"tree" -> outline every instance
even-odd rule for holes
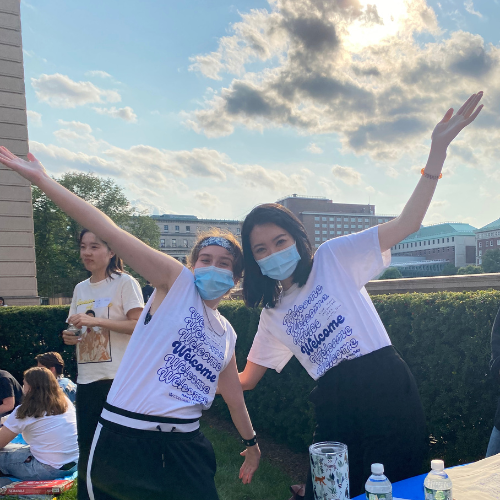
[[[442,274],[443,276],[447,276],[456,275],[458,271],[459,268],[454,265],[451,263],[447,263],[443,268],[442,270]]]
[[[482,268],[485,273],[500,273],[500,249],[490,249],[485,252],[482,259]]]
[[[403,277],[401,273],[397,268],[393,267],[388,267],[390,268],[386,269],[379,279],[381,280],[390,279],[398,279]]]
[[[89,276],[80,261],[78,245],[78,237],[82,227],[61,210],[37,187],[33,185],[32,194],[36,255],[38,287],[40,296],[52,296],[56,294],[71,296],[75,285]],[[156,224],[145,212],[139,211],[130,204],[121,187],[112,180],[99,177],[92,173],[68,173],[55,180],[65,187],[101,210],[116,223],[152,247],[158,249],[160,232]]]
[[[467,266],[459,268],[457,274],[459,275],[478,274],[482,274],[483,270],[481,266],[469,265],[467,265]]]

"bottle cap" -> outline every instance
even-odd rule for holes
[[[439,471],[443,471],[444,469],[444,461],[442,460],[432,460],[431,463],[431,469],[434,470]]]
[[[380,475],[384,473],[384,468],[383,464],[377,463],[375,463],[371,465],[371,470],[372,474],[375,474]]]

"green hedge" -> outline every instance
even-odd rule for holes
[[[480,291],[476,292],[390,295],[373,297],[373,301],[394,344],[409,365],[417,381],[426,413],[430,442],[429,457],[443,457],[448,465],[468,462],[483,458],[491,430],[499,391],[498,383],[489,375],[490,335],[492,324],[500,303],[500,291]],[[256,430],[263,429],[295,450],[306,450],[311,441],[314,423],[313,412],[306,398],[315,384],[294,357],[279,375],[270,369],[256,389],[244,395]],[[62,351],[70,375],[75,376],[74,348],[63,344],[59,335],[65,325],[68,308],[59,306],[47,307],[13,307],[0,309],[0,368],[8,370],[20,380],[24,370],[34,364],[33,359],[36,354],[50,350]],[[258,324],[260,311],[248,310],[240,301],[223,303],[220,309],[233,325],[238,334],[237,353],[238,368],[242,371]],[[228,417],[227,407],[218,397],[213,409]]]

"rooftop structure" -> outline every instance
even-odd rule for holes
[[[420,257],[421,262],[430,261],[442,261],[444,264],[449,262],[457,267],[462,267],[468,264],[474,264],[476,260],[476,255],[475,234],[476,228],[466,223],[450,222],[446,222],[427,226],[423,226],[417,231],[413,233],[392,248],[391,251],[392,256],[403,257]],[[422,272],[429,270],[436,271],[437,265],[431,268],[421,265]],[[436,274],[419,274],[419,276],[431,276]],[[416,273],[411,276],[418,276]],[[415,266],[414,262],[411,266]]]
[[[476,264],[481,266],[483,256],[486,251],[500,248],[500,219],[498,219],[480,228],[475,231],[476,237]]]

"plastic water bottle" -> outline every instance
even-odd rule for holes
[[[424,480],[424,490],[425,500],[453,500],[452,491],[452,483],[449,477],[444,470],[444,462],[441,460],[431,460],[431,470]]]
[[[392,486],[390,482],[384,474],[384,465],[376,463],[371,465],[371,469],[372,475],[368,479],[365,485],[366,499],[369,500],[392,500]]]

